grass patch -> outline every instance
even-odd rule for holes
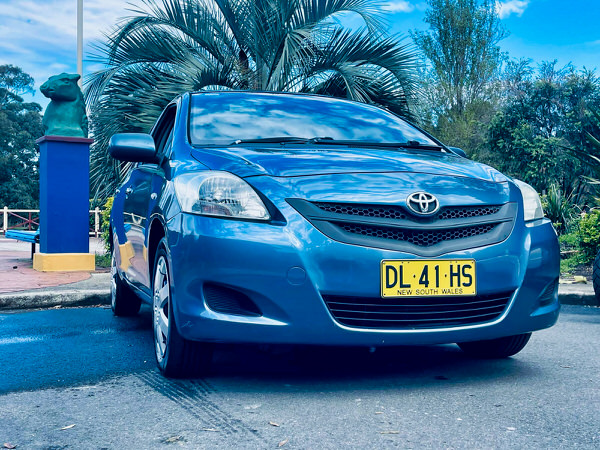
[[[108,252],[104,254],[95,254],[95,264],[97,268],[109,268],[111,264],[111,256]]]
[[[561,259],[560,264],[560,273],[561,277],[569,276],[574,274],[574,273],[579,271],[580,267],[586,264],[582,260],[582,258],[576,254],[564,259]]]

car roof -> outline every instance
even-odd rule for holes
[[[241,94],[249,96],[265,96],[265,95],[277,97],[291,96],[300,97],[307,97],[320,99],[324,99],[357,104],[368,106],[372,106],[384,109],[380,105],[362,102],[347,98],[337,97],[327,95],[311,93],[299,92],[275,91],[238,90],[202,90],[198,91],[190,91],[181,95],[190,95],[221,94],[225,95],[236,94]]]

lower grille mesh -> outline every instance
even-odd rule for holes
[[[364,297],[354,297],[323,295],[324,300],[335,320],[344,325],[353,327],[391,329],[417,329],[450,327],[483,323],[493,321],[503,313],[512,295],[512,293],[507,293],[469,297],[394,298]]]
[[[487,233],[493,229],[497,224],[488,224],[449,229],[437,230],[418,230],[402,229],[390,227],[348,223],[338,223],[337,225],[347,232],[366,236],[392,240],[409,242],[415,245],[422,246],[431,246],[440,242],[471,237]]]

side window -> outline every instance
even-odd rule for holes
[[[159,122],[154,129],[152,133],[155,143],[158,156],[164,157],[166,153],[168,153],[171,147],[173,136],[173,131],[176,113],[176,107],[174,104],[164,112]]]

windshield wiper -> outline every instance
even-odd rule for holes
[[[398,142],[379,142],[373,141],[351,140],[325,140],[327,141],[318,140],[314,142],[327,145],[339,145],[371,147],[388,148],[398,148],[417,149],[443,151],[443,147],[433,144],[426,144],[418,141]]]
[[[382,148],[401,148],[425,150],[431,150],[442,151],[443,147],[433,144],[427,144],[412,140],[405,142],[384,142],[353,140],[338,140],[328,136],[308,138],[289,136],[283,136],[279,137],[274,137],[247,139],[239,139],[228,145],[234,145],[260,143],[278,143],[282,145],[288,144],[313,144],[334,145]]]
[[[251,139],[240,139],[233,141],[230,145],[248,144],[255,143],[278,143],[282,144],[291,143],[315,143],[323,141],[329,141],[334,139],[330,137],[320,137],[306,138],[290,136],[282,136],[280,137],[257,138]]]

